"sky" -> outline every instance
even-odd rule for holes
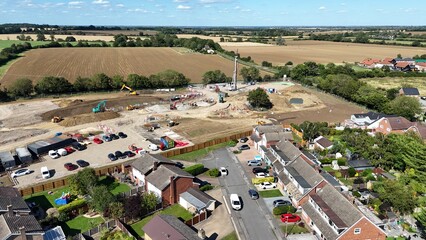
[[[0,23],[29,23],[59,25],[93,25],[116,26],[373,26],[426,26],[426,15],[424,11],[426,7],[426,0],[410,0],[409,4],[399,0],[67,0],[0,0]]]

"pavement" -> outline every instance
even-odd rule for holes
[[[240,162],[230,150],[224,148],[212,152],[208,157],[203,160],[203,164],[208,168],[213,168],[226,167],[228,170],[228,176],[219,177],[219,181],[224,196],[224,200],[233,224],[235,228],[240,240],[251,239],[266,239],[270,240],[277,239],[283,239],[284,237],[275,219],[270,213],[263,200],[252,200],[248,194],[249,188],[253,188],[250,180],[251,178],[244,169]],[[242,202],[242,209],[238,211],[231,209],[229,201],[229,195],[232,193],[238,194]]]

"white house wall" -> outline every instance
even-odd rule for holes
[[[145,176],[143,174],[142,175],[140,171],[134,168],[132,168],[132,173],[133,177],[137,178],[138,180],[139,178],[139,184],[140,186],[144,186],[145,184]]]
[[[155,187],[155,186],[148,182],[147,184],[147,188],[148,192],[152,192],[156,194],[159,198],[159,201],[163,200],[161,199],[162,197],[162,191]]]

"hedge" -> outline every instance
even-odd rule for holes
[[[274,177],[267,177],[263,178],[252,178],[252,183],[255,185],[257,185],[264,182],[274,182]]]
[[[294,213],[298,210],[292,206],[278,206],[273,209],[273,214],[275,215],[279,215],[289,213]]]
[[[73,210],[77,209],[86,205],[87,203],[85,199],[76,199],[68,204],[58,207],[58,211],[59,213],[64,212],[69,212]]]
[[[205,185],[201,187],[200,186],[200,190],[204,192],[205,191],[206,191],[210,190],[214,188],[215,187],[209,184],[208,184],[206,185]]]
[[[198,175],[204,172],[204,165],[202,164],[195,164],[195,165],[184,168],[183,170],[189,173],[194,176]]]
[[[219,170],[217,168],[213,168],[213,169],[208,170],[207,174],[212,177],[218,177],[220,174]]]

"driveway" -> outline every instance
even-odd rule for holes
[[[270,212],[272,215],[273,207],[274,209],[273,205],[273,201],[280,199],[287,200],[291,202],[289,198],[286,196],[282,196],[280,197],[276,197],[266,198],[262,198]]]
[[[242,166],[234,154],[233,154],[225,148],[217,150],[210,154],[210,156],[203,160],[203,164],[208,168],[213,168],[226,167],[228,170],[229,176],[219,177],[219,181],[225,196],[225,204],[231,216],[231,219],[237,232],[241,239],[266,239],[270,240],[275,239],[282,239],[283,235],[278,225],[262,200],[253,200],[249,197],[248,192],[249,188],[252,187],[250,179],[246,174]],[[229,201],[229,194],[234,193],[239,195],[242,201],[243,208],[239,211],[235,211],[231,209]],[[218,221],[219,226],[223,224]]]

